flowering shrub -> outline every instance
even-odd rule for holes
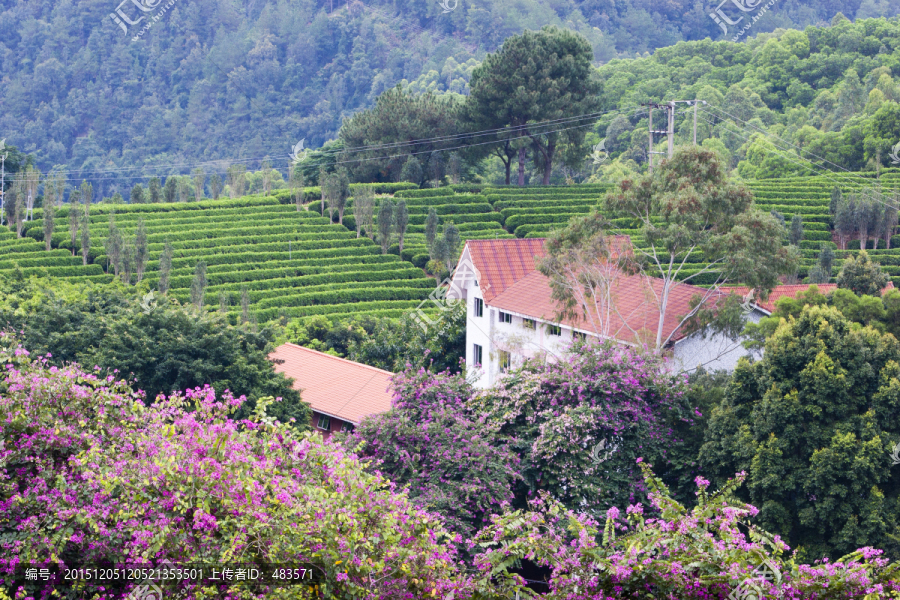
[[[418,505],[432,509],[441,514],[449,528],[470,538],[489,521],[488,515],[501,513],[501,505],[511,501],[513,485],[520,477],[517,471],[519,460],[496,431],[496,427],[468,411],[465,404],[474,392],[461,375],[434,374],[421,369],[397,375],[394,379],[395,400],[389,412],[364,419],[346,442],[350,447],[357,447],[361,457],[375,459],[373,466],[399,485],[408,485],[409,496]]]
[[[251,420],[235,421],[227,417],[243,400],[226,393],[217,399],[211,387],[168,396],[149,407],[123,382],[86,372],[76,366],[52,367],[47,357],[33,358],[6,335],[0,337],[0,496],[0,572],[8,575],[15,564],[126,564],[167,561],[177,564],[249,562],[263,569],[275,565],[312,564],[322,597],[336,598],[441,598],[451,590],[464,597],[465,582],[456,576],[454,550],[441,523],[415,506],[380,476],[365,473],[357,460],[339,448],[264,415],[268,401],[261,399]],[[312,598],[315,589],[306,585],[279,588],[252,594],[235,582],[222,588],[188,589],[191,598],[220,597]],[[78,590],[79,597],[113,598],[128,592],[129,584],[114,589],[91,586]],[[50,591],[18,578],[12,586],[24,586],[20,593],[48,597]],[[77,593],[59,580],[51,587],[61,595]]]
[[[683,380],[675,380],[666,372],[660,359],[616,345],[585,344],[569,354],[563,362],[544,364],[534,361],[506,377],[500,386],[473,398],[470,409],[477,414],[486,414],[488,423],[497,425],[501,434],[510,437],[512,447],[522,459],[523,484],[516,490],[520,508],[525,506],[524,499],[545,490],[570,508],[597,514],[612,505],[634,502],[643,492],[643,481],[634,461],[640,455],[652,461],[665,461],[668,452],[680,443],[674,434],[672,424],[693,417],[685,398]]]
[[[697,477],[697,506],[690,511],[670,498],[669,491],[646,465],[639,462],[657,517],[647,518],[641,505],[629,505],[624,519],[617,508],[609,508],[601,541],[599,523],[588,517],[571,512],[544,493],[531,504],[532,511],[519,511],[499,517],[479,535],[479,543],[486,551],[475,559],[483,576],[478,589],[498,588],[503,597],[512,597],[515,592],[526,598],[533,595],[519,576],[506,572],[517,560],[526,559],[550,569],[548,600],[610,600],[646,598],[676,600],[782,598],[788,600],[819,600],[900,598],[900,567],[880,557],[881,551],[865,547],[837,561],[804,566],[785,556],[789,548],[777,537],[749,526],[745,521],[759,512],[753,506],[733,502],[733,491],[745,480],[743,472],[714,494],[707,493],[709,482]]]

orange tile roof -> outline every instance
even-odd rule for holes
[[[269,359],[275,362],[275,370],[284,374],[294,380],[293,387],[301,392],[302,400],[310,404],[313,410],[356,424],[365,416],[385,412],[391,408],[392,394],[390,390],[392,373],[366,365],[337,357],[287,342],[278,347],[269,355]]]
[[[754,300],[755,304],[767,312],[771,313],[776,310],[776,303],[780,298],[785,297],[796,298],[799,293],[806,292],[811,286],[816,285],[821,294],[826,295],[837,289],[837,284],[828,283],[826,284],[802,284],[780,285],[773,288],[766,301]],[[750,288],[745,286],[736,286],[734,287],[722,288],[729,292],[744,297],[749,293]],[[885,293],[890,289],[894,289],[893,283],[889,282],[882,292]]]
[[[492,294],[483,293],[486,303],[493,307],[510,312],[551,322],[559,322],[556,318],[556,305],[552,298],[549,280],[534,268],[534,259],[544,256],[543,239],[508,239],[504,240],[490,240],[490,244],[478,244],[478,253],[472,252],[473,261],[483,280],[490,284]],[[654,336],[659,325],[659,312],[655,299],[661,295],[663,280],[656,278],[622,275],[615,285],[614,296],[618,312],[610,318],[609,335],[623,342],[635,342],[634,331],[647,330]],[[690,300],[694,295],[707,293],[705,289],[683,283],[671,291],[663,328],[664,341],[680,324],[681,318],[690,311]],[[582,315],[575,319],[562,320],[562,324],[593,333],[594,327]],[[524,256],[532,251],[530,264]],[[684,337],[676,333],[671,341]],[[494,252],[497,259],[493,261],[489,252]],[[522,273],[529,263],[531,267],[527,273]],[[725,293],[716,294],[716,298],[725,297]],[[536,248],[534,242],[541,242],[540,249]],[[494,288],[502,288],[499,292]]]
[[[490,303],[492,299],[501,294],[509,287],[536,270],[536,263],[547,254],[544,249],[545,238],[526,238],[522,239],[495,239],[471,240],[466,243],[473,263],[478,270],[481,279],[480,286],[485,302]],[[626,236],[614,236],[612,244],[614,250],[630,244],[630,238]]]
[[[544,239],[531,238],[527,239],[470,240],[466,244],[473,262],[479,273],[480,279],[479,283],[485,302],[489,303],[498,295],[536,269],[535,260],[544,257]]]

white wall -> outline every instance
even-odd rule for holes
[[[751,357],[756,360],[762,358],[762,351],[750,351],[744,348],[741,343],[745,339],[732,340],[721,334],[711,335],[703,339],[702,335],[698,333],[677,342],[673,349],[673,368],[679,371],[691,372],[702,366],[706,371],[724,370],[731,371],[735,369],[740,358],[744,356]],[[745,320],[757,323],[766,314],[758,310],[754,310],[746,316]]]

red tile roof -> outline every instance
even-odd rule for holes
[[[821,294],[826,295],[837,289],[837,284],[826,283],[828,284],[803,284],[779,285],[772,289],[766,301],[761,301],[758,299],[754,299],[754,303],[765,311],[771,313],[776,310],[776,303],[780,298],[785,297],[796,298],[799,293],[806,292],[811,286],[816,285]],[[743,286],[723,288],[731,293],[746,297],[750,290],[750,288]],[[892,282],[889,282],[882,292],[883,294],[894,287]]]
[[[392,373],[356,362],[336,357],[294,344],[289,343],[279,346],[269,355],[269,359],[276,362],[275,370],[295,380],[293,387],[301,392],[302,400],[310,404],[313,410],[356,424],[365,416],[385,412],[391,408],[392,394],[390,390]]]
[[[545,255],[543,247],[544,239],[530,238],[528,239],[470,240],[466,244],[473,262],[478,270],[481,279],[479,283],[485,302],[489,303],[509,287],[536,269],[535,261]]]
[[[469,247],[477,245],[477,252],[471,252],[473,261],[483,280],[492,287],[484,294],[486,304],[499,309],[550,322],[559,322],[556,318],[557,305],[552,298],[549,280],[534,268],[534,259],[544,256],[543,239],[508,239],[498,240],[468,242]],[[618,314],[613,313],[608,330],[610,337],[626,342],[635,342],[635,331],[647,330],[654,338],[659,324],[659,310],[655,299],[661,295],[662,279],[623,275],[616,283],[613,293]],[[693,296],[707,293],[705,289],[683,283],[671,291],[663,328],[663,341],[679,327],[681,318],[690,311],[690,301]],[[589,332],[596,332],[591,322],[581,317],[563,320],[562,324]],[[676,332],[671,341],[684,337]],[[530,261],[526,257],[531,252]],[[715,297],[724,297],[724,293]]]

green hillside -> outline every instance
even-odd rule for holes
[[[60,277],[70,281],[111,281],[104,247],[109,230],[109,215],[114,209],[116,226],[127,236],[135,233],[138,219],[143,219],[148,236],[149,260],[144,279],[152,289],[159,284],[160,257],[167,239],[174,249],[169,294],[188,303],[195,266],[202,260],[208,265],[205,305],[214,310],[224,302],[233,322],[241,319],[241,293],[245,288],[250,310],[260,322],[320,314],[329,318],[365,315],[395,317],[417,306],[434,288],[435,280],[423,270],[429,259],[423,226],[430,207],[439,215],[439,236],[450,222],[457,226],[463,240],[545,236],[574,216],[587,214],[611,188],[610,184],[519,188],[464,185],[436,189],[396,191],[392,202],[406,201],[411,218],[401,258],[396,241],[386,256],[370,238],[355,236],[351,197],[343,226],[319,215],[320,201],[309,202],[299,212],[287,193],[194,203],[142,205],[94,205],[91,210],[91,264],[82,267],[82,258],[73,256],[68,231],[56,229],[52,251],[44,251],[41,211],[36,211],[36,220],[25,223],[23,240],[6,228],[0,228],[0,274],[9,275],[18,267],[24,275]],[[823,243],[835,249],[834,277],[845,258],[860,248],[855,238],[841,251],[833,240],[833,217],[828,210],[835,177],[822,176],[749,181],[759,209],[780,212],[788,223],[795,214],[802,218],[803,236],[800,245],[803,258],[798,275],[802,279],[810,273]],[[900,236],[895,234],[888,250],[883,239],[870,239],[866,248],[900,287]],[[837,181],[845,194],[876,182],[870,173],[852,173]],[[900,168],[883,172],[880,182],[885,191],[900,187]],[[627,219],[612,219],[617,232],[632,235],[640,246],[639,230]],[[65,223],[68,208],[60,208],[57,223]],[[703,265],[683,271],[685,277]]]
[[[295,206],[283,203],[276,197],[246,197],[241,199],[182,204],[134,205],[114,206],[95,205],[91,211],[91,254],[94,264],[88,267],[101,274],[109,261],[103,249],[109,230],[109,212],[115,207],[115,225],[127,236],[134,234],[139,218],[143,219],[148,235],[150,257],[144,280],[153,288],[158,284],[160,272],[160,257],[168,239],[174,251],[170,281],[170,294],[184,303],[189,300],[195,265],[202,260],[208,265],[205,304],[214,309],[223,299],[234,322],[241,316],[241,289],[246,288],[251,310],[261,322],[283,317],[318,314],[330,316],[361,312],[381,316],[397,316],[403,311],[417,305],[434,288],[434,280],[396,255],[383,255],[369,238],[357,239],[354,233],[309,211],[297,211]],[[26,235],[42,240],[42,219],[27,223]],[[67,232],[59,232],[53,235],[54,246],[70,246]],[[64,219],[69,209],[61,208],[59,219]]]
[[[16,234],[8,228],[0,226],[0,276],[11,276],[18,272],[27,277],[31,276],[64,278],[71,282],[86,281],[106,282],[111,279],[98,264],[90,264],[84,267],[82,258],[73,256],[70,250],[61,249],[45,250],[45,244],[30,238],[17,238]]]

